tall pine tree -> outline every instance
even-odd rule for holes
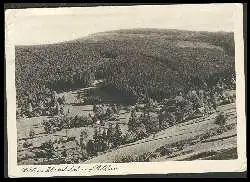
[[[119,124],[116,124],[115,128],[114,137],[114,146],[118,146],[122,143],[121,139],[122,141],[122,132],[120,127]]]

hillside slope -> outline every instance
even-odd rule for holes
[[[236,150],[237,146],[236,125],[237,119],[236,121],[235,103],[218,107],[219,111],[223,111],[227,116],[227,123],[225,127],[220,127],[214,124],[216,114],[210,115],[207,117],[191,120],[174,126],[161,131],[154,136],[125,145],[104,154],[91,159],[84,163],[101,163],[124,162],[129,159],[131,160],[125,162],[136,162],[136,160],[130,158],[148,155],[148,160],[153,161],[176,160],[190,160],[214,157],[224,152],[231,151],[231,157],[236,155],[237,159],[237,152]]]
[[[30,46],[16,46],[16,84],[18,101],[25,92],[36,93],[47,88],[54,89],[60,92],[75,88],[80,88],[86,86],[84,81],[87,77],[86,70],[93,72],[98,79],[106,78],[108,84],[122,91],[135,94],[144,93],[146,88],[151,96],[165,96],[173,93],[178,89],[184,89],[191,86],[200,84],[205,80],[212,84],[211,79],[220,75],[227,77],[234,73],[234,40],[233,33],[226,33],[220,32],[216,33],[150,29],[137,29],[133,30],[123,30],[97,33],[86,37],[82,39],[50,45]]]

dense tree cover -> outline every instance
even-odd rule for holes
[[[88,86],[95,78],[106,78],[106,84],[114,87],[120,91],[125,95],[139,97],[147,92],[149,96],[159,100],[174,94],[179,90],[186,90],[192,87],[200,87],[205,80],[209,85],[213,85],[219,78],[229,78],[234,72],[234,39],[232,33],[222,33],[194,32],[170,30],[140,30],[129,30],[113,31],[105,33],[100,33],[84,39],[60,44],[37,46],[20,46],[16,47],[16,77],[17,99],[19,104],[26,93],[33,95],[39,92],[45,92],[46,88],[59,91],[65,91],[76,88]],[[182,48],[183,43],[186,47]],[[192,45],[198,43],[198,46]]]
[[[118,146],[124,144],[124,140],[119,124],[116,124],[113,128],[111,124],[107,130],[103,130],[103,132],[99,131],[100,130],[95,129],[93,137],[93,139],[88,140],[86,147],[87,154],[90,156],[93,156],[98,154],[98,152],[104,152],[111,148],[117,147]]]
[[[60,131],[63,129],[75,128],[84,127],[93,124],[93,123],[92,119],[87,116],[79,116],[77,115],[73,117],[66,116],[54,117],[49,120],[44,120],[42,123],[43,126],[46,133],[52,133],[56,131]]]

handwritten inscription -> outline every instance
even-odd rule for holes
[[[113,171],[118,170],[118,168],[111,165],[99,165],[99,164],[88,168],[80,165],[66,166],[51,166],[45,167],[41,166],[33,167],[24,167],[22,168],[22,172],[27,173],[45,173],[62,172],[83,172],[100,171]]]

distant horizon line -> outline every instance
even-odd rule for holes
[[[126,28],[122,29],[119,29],[103,31],[91,33],[82,37],[76,38],[76,39],[60,41],[58,42],[50,43],[32,44],[18,44],[13,46],[18,47],[19,47],[42,46],[54,45],[66,43],[72,43],[76,41],[76,42],[82,39],[87,38],[91,36],[97,35],[103,33],[107,33],[123,31],[140,30],[169,30],[183,32],[188,32],[205,33],[226,33],[230,34],[231,33],[235,33],[232,31],[213,31],[197,30],[199,31],[193,30],[184,29],[170,28]]]

